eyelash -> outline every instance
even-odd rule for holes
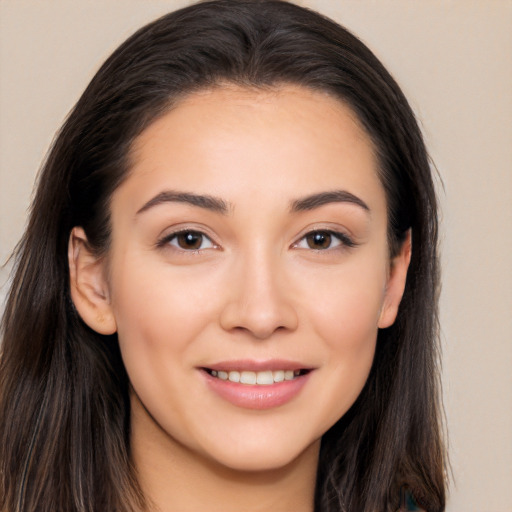
[[[332,250],[348,248],[352,248],[357,245],[354,240],[344,233],[327,229],[316,229],[310,231],[301,237],[298,242],[294,243],[293,247],[312,250],[316,252],[322,252]],[[316,248],[309,246],[308,241],[307,242],[308,237],[316,236],[318,235],[328,237],[330,242],[332,242],[334,238],[340,243],[332,247],[330,243],[328,248]],[[309,247],[299,247],[299,244],[303,243],[304,241]]]
[[[357,245],[354,240],[344,233],[327,229],[316,229],[308,232],[292,245],[293,248],[314,250],[316,252],[321,252],[330,250],[334,250],[338,248],[352,248]],[[189,229],[184,229],[166,235],[157,242],[157,247],[162,247],[170,245],[173,240],[177,240],[180,235],[190,235],[198,237],[202,245],[205,240],[209,241],[210,246],[205,248],[187,248],[174,246],[176,250],[194,254],[206,249],[218,247],[209,236],[199,230]],[[329,247],[323,248],[315,248],[310,246],[308,242],[308,237],[319,236],[329,237]],[[339,244],[332,247],[332,239],[338,240]],[[304,241],[309,247],[299,247]]]
[[[177,240],[180,235],[191,235],[199,237],[201,240],[201,245],[204,240],[208,240],[211,245],[207,248],[216,248],[217,246],[208,235],[198,230],[190,229],[184,229],[166,235],[159,240],[158,239],[157,246],[161,248],[165,246],[172,245],[171,242],[176,239]],[[174,246],[175,250],[191,253],[197,253],[206,248],[185,248]]]

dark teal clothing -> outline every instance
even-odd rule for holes
[[[417,512],[421,510],[417,505],[413,497],[410,493],[406,493],[406,499],[405,506],[406,506],[405,510],[408,512]]]
[[[422,512],[422,509],[419,507],[410,491],[403,489],[401,494],[401,506],[398,512]]]

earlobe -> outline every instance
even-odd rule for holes
[[[391,260],[389,276],[385,292],[385,296],[378,323],[378,328],[387,328],[393,324],[397,316],[398,310],[405,288],[407,273],[411,258],[412,250],[412,236],[410,228],[400,249],[400,253]]]
[[[68,260],[70,276],[70,291],[73,302],[78,312],[85,323],[98,333],[106,335],[115,333],[117,328],[110,301],[108,285],[105,277],[104,260],[95,256],[89,248],[84,230],[80,227],[74,227],[70,235],[68,249]]]

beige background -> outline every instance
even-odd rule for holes
[[[441,304],[444,353],[444,393],[454,479],[447,511],[482,512],[512,511],[512,99],[512,0],[305,0],[299,3],[311,6],[338,20],[359,35],[381,58],[402,85],[420,119],[431,153],[444,181],[444,190],[440,187],[442,206],[442,240],[444,283]],[[58,126],[104,58],[123,40],[146,21],[189,2],[156,0],[0,0],[0,261],[5,260],[22,232],[35,173]],[[6,281],[7,270],[0,270],[0,285]],[[0,302],[5,292],[5,286],[0,289]]]

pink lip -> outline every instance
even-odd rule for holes
[[[233,360],[220,362],[205,366],[206,367],[211,370],[234,371],[253,371],[255,372],[269,370],[273,371],[282,370],[291,370],[293,371],[303,369],[312,369],[312,368],[299,362],[286,360],[273,359],[271,360],[263,360],[259,361],[253,360]]]
[[[313,372],[311,371],[292,380],[276,383],[269,385],[248,385],[224,380],[214,377],[202,369],[201,372],[210,390],[211,390],[225,400],[238,407],[256,410],[263,410],[277,407],[286,404],[299,394]],[[249,371],[259,371],[250,369],[245,365],[241,367]],[[278,369],[285,369],[281,365]],[[270,369],[268,365],[264,368]],[[228,367],[223,366],[224,369]]]

